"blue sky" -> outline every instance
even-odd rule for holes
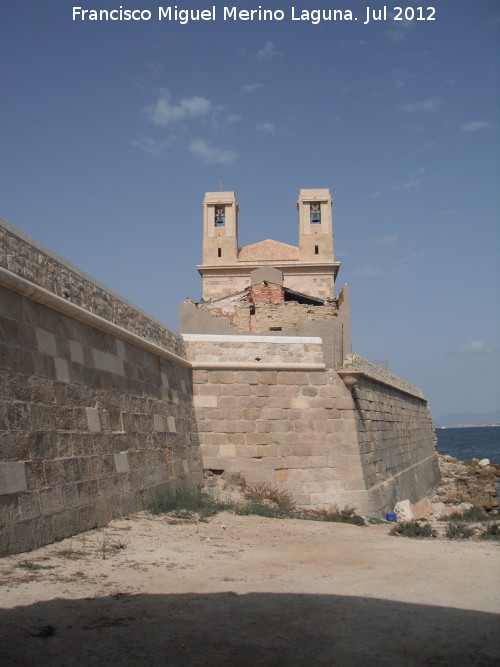
[[[500,6],[497,1],[435,1],[435,21],[396,21],[390,4],[386,21],[364,24],[367,8],[381,8],[381,3],[295,2],[296,16],[304,9],[350,9],[359,21],[323,22],[291,21],[291,4],[271,0],[260,7],[284,11],[284,21],[223,21],[222,8],[232,4],[216,2],[216,21],[180,23],[157,20],[159,2],[141,1],[0,0],[0,215],[176,329],[178,308],[186,296],[199,299],[202,284],[194,266],[202,261],[202,195],[209,190],[235,190],[240,207],[240,245],[271,238],[294,244],[298,242],[296,202],[300,187],[328,187],[332,191],[336,258],[342,262],[337,285],[350,285],[353,351],[373,360],[388,360],[391,371],[422,387],[436,420],[448,413],[492,411],[500,406],[499,61]],[[72,6],[110,9],[119,7],[152,10],[152,20],[145,22],[72,21]],[[178,8],[211,8],[214,2],[177,2]],[[240,2],[238,8],[257,8],[258,2]]]

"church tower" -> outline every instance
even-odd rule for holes
[[[328,189],[301,189],[297,203],[297,207],[299,215],[299,257],[301,262],[315,262],[322,263],[334,261],[333,229],[332,224],[332,199]]]
[[[233,264],[237,262],[238,254],[238,206],[234,192],[206,192],[203,203],[204,215],[203,254],[203,264],[212,266]]]

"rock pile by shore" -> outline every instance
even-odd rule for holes
[[[439,463],[441,474],[441,482],[432,495],[432,499],[442,502],[446,505],[459,505],[463,503],[470,503],[474,506],[481,506],[486,512],[497,513],[499,505],[496,484],[500,477],[500,465],[490,463],[488,459],[479,460],[474,458],[469,465],[451,456],[439,456]]]

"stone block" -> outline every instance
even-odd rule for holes
[[[200,384],[207,383],[208,381],[208,371],[206,370],[193,370],[192,372],[193,382],[196,386],[196,384]]]
[[[163,419],[162,415],[158,414],[153,414],[154,429],[155,431],[160,433],[165,431]]]
[[[176,421],[175,417],[171,416],[167,416],[167,427],[168,431],[172,433],[176,433],[177,431]]]
[[[259,383],[259,373],[256,371],[235,371],[233,375],[233,383],[250,384],[255,385]]]
[[[51,431],[54,429],[55,421],[55,413],[56,407],[51,405],[47,405],[33,404],[31,410],[31,427],[32,431]]]
[[[21,493],[27,491],[27,483],[25,471],[25,464],[22,462],[10,462],[8,463],[0,463],[0,495],[4,495],[16,493]]]
[[[250,386],[250,395],[258,397],[266,397],[270,396],[273,388],[271,385],[260,384],[258,385],[254,385]]]
[[[284,409],[276,408],[263,408],[262,411],[262,418],[270,420],[281,420],[286,418],[286,412]]]
[[[59,382],[70,383],[70,374],[68,362],[67,360],[59,357],[54,358],[55,372],[56,378]]]
[[[233,371],[209,371],[208,382],[215,384],[231,384],[234,382],[233,375]]]
[[[125,375],[125,372],[123,360],[117,356],[108,352],[103,351],[99,349],[93,348],[92,353],[93,362],[96,369],[123,376]]]
[[[224,384],[221,388],[223,396],[250,396],[250,385],[244,384]]]
[[[286,468],[276,469],[276,482],[279,484],[283,484],[287,482],[288,482],[289,471]]]
[[[290,409],[304,410],[308,409],[310,405],[310,402],[308,398],[304,397],[294,397],[290,398]]]
[[[308,374],[304,372],[288,371],[279,371],[277,378],[277,383],[285,385],[305,385],[309,384]]]
[[[315,386],[326,385],[327,383],[327,376],[325,372],[315,371],[311,371],[313,372],[309,372],[309,376],[310,384]]]
[[[195,408],[217,408],[218,402],[217,396],[211,395],[198,395],[193,396],[193,404]]]
[[[319,493],[325,491],[325,485],[324,481],[316,481],[314,482],[304,482],[302,486],[302,491],[305,493]]]
[[[276,385],[277,381],[277,371],[258,371],[258,377],[261,384],[268,385]]]
[[[88,429],[91,433],[96,433],[101,432],[101,423],[99,414],[99,410],[97,408],[93,408],[87,407],[86,410]]]
[[[114,461],[116,472],[121,473],[128,473],[130,469],[129,466],[127,452],[120,452],[118,453],[114,453]]]
[[[57,349],[56,338],[54,334],[39,327],[36,327],[35,332],[37,344],[37,348],[40,353],[53,357],[57,356]]]
[[[84,365],[85,361],[84,356],[83,347],[81,343],[70,339],[68,342],[69,346],[70,358],[73,363]]]

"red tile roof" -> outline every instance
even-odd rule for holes
[[[242,247],[239,252],[238,261],[244,262],[267,261],[299,261],[299,248],[288,244],[269,239],[263,241]]]

